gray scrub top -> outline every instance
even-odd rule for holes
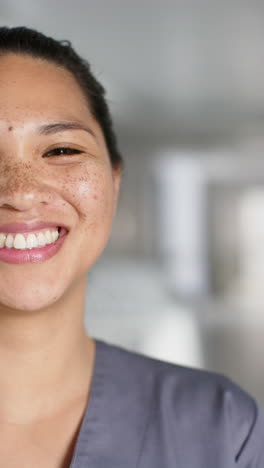
[[[184,367],[154,359],[96,339],[96,356],[89,401],[86,408],[74,450],[70,468],[264,468],[264,412],[254,399],[226,377],[205,371]]]

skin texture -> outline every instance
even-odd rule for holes
[[[46,431],[46,442],[52,422],[64,424],[65,439],[61,443],[61,456],[77,430],[89,392],[95,353],[94,342],[84,330],[83,319],[87,272],[95,262],[105,247],[110,233],[117,202],[121,171],[112,167],[100,126],[92,116],[81,90],[71,73],[44,60],[20,55],[8,54],[0,57],[0,224],[36,220],[66,223],[69,233],[61,249],[53,258],[37,264],[12,265],[0,261],[0,429],[7,443],[18,436],[23,450],[32,454],[29,437],[22,438],[21,429],[27,434],[41,422]],[[41,125],[53,123],[58,121],[70,121],[79,122],[89,127],[95,136],[81,130],[67,130],[48,135],[40,135],[38,130]],[[62,146],[82,150],[81,154],[44,156],[53,149]],[[35,458],[31,465],[41,466]],[[0,451],[3,460],[9,457]],[[64,466],[58,462],[55,466]]]

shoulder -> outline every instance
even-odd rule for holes
[[[193,401],[201,402],[206,399],[207,403],[210,401],[218,402],[218,406],[221,400],[225,400],[228,406],[234,396],[236,398],[238,407],[241,406],[251,413],[254,406],[254,400],[243,390],[231,380],[227,377],[221,374],[201,369],[193,368],[159,360],[114,344],[110,344],[104,341],[96,340],[105,355],[105,359],[108,360],[108,367],[111,361],[113,364],[112,372],[117,372],[121,380],[126,380],[130,374],[132,380],[145,386],[151,385],[152,390],[155,391],[157,398],[161,398],[163,393],[166,392],[166,397],[177,398],[177,401],[187,399]]]
[[[214,439],[223,450],[230,450],[230,458],[234,458],[237,462],[246,463],[246,457],[260,456],[264,467],[264,450],[260,455],[258,447],[263,446],[264,434],[264,420],[262,411],[255,399],[228,378],[220,374],[182,366],[166,362],[137,353],[118,346],[108,344],[101,341],[100,343],[107,356],[109,366],[118,383],[119,388],[123,388],[123,392],[132,392],[138,405],[142,404],[143,409],[148,407],[151,415],[152,423],[157,426],[159,431],[170,431],[170,438],[174,436],[176,441],[179,437],[179,431],[183,440],[195,440],[199,444],[208,444],[207,440],[209,433],[213,447]],[[251,465],[257,467],[262,465]]]

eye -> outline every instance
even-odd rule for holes
[[[80,154],[84,152],[82,151],[74,148],[68,147],[58,147],[49,151],[43,155],[43,157],[56,156],[65,155]]]

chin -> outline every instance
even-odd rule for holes
[[[49,286],[42,284],[41,286],[25,287],[21,290],[17,290],[13,287],[12,295],[0,290],[0,311],[6,309],[28,312],[32,312],[36,311],[44,310],[50,307],[51,308],[53,304],[57,303],[63,296],[65,291],[63,287],[61,287],[57,283],[56,287],[50,288]]]
[[[0,314],[2,307],[4,310],[9,309],[13,311],[30,312],[35,312],[46,309],[46,308],[51,307],[54,301],[55,303],[54,298],[49,301],[47,300],[47,296],[42,298],[38,296],[37,298],[32,298],[32,294],[30,298],[24,296],[20,297],[15,300],[10,299],[9,301],[4,298],[0,297]]]

